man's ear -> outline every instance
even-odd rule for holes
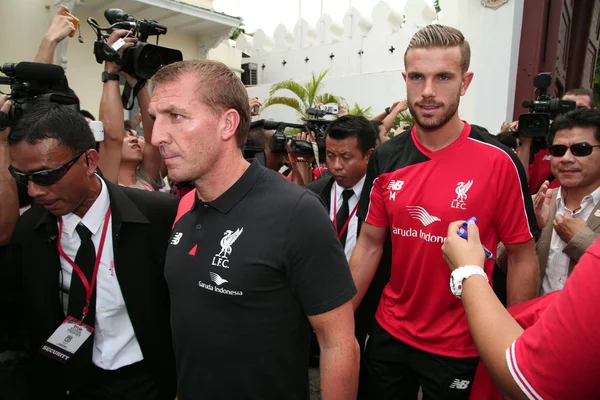
[[[99,156],[98,152],[94,149],[91,149],[86,152],[85,157],[87,168],[86,172],[89,177],[95,173],[98,166],[99,160]]]
[[[224,141],[228,141],[235,137],[235,134],[240,121],[240,117],[237,111],[233,109],[230,109],[225,112],[223,121],[222,138]]]
[[[471,83],[474,76],[474,72],[468,72],[463,75],[461,85],[460,95],[463,96],[465,95],[467,90]]]

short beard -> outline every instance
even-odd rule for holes
[[[421,118],[420,114],[412,102],[408,101],[408,107],[412,117],[415,121],[415,124],[424,129],[429,130],[434,130],[438,129],[442,127],[449,121],[450,121],[458,109],[460,98],[460,96],[457,96],[456,100],[448,105],[446,113],[442,115],[442,117],[438,119],[426,118]]]

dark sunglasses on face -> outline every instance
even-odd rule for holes
[[[600,145],[592,145],[586,142],[582,142],[580,143],[576,143],[569,146],[559,144],[550,146],[549,149],[550,154],[555,157],[561,157],[565,155],[568,148],[571,151],[572,155],[578,157],[582,157],[591,155],[594,147],[600,147]]]
[[[9,171],[16,181],[27,186],[29,181],[30,180],[38,185],[45,186],[49,186],[54,184],[61,180],[80,157],[87,152],[87,150],[78,154],[71,160],[55,168],[38,171],[28,174],[22,172],[15,169],[11,166],[8,167]]]

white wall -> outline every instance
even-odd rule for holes
[[[324,91],[345,97],[350,106],[356,101],[363,107],[372,106],[373,114],[378,114],[394,102],[406,97],[405,85],[401,74],[404,69],[403,54],[412,35],[421,27],[435,20],[436,16],[429,0],[408,0],[402,11],[381,0],[373,9],[370,16],[361,14],[357,9],[348,10],[342,21],[335,21],[325,14],[314,27],[300,19],[292,31],[281,24],[272,35],[259,30],[252,38],[241,36],[237,41],[237,48],[251,55],[246,61],[257,63],[259,70],[259,86],[248,88],[250,95],[265,101],[271,84],[290,78],[304,83],[312,73],[330,69],[324,81]],[[471,69],[475,75],[472,85],[461,101],[459,111],[461,118],[485,127],[495,134],[502,122],[510,117],[513,107],[523,5],[523,0],[513,0],[496,10],[484,7],[479,0],[454,0],[441,3],[443,10],[438,22],[460,28],[470,43],[472,52]],[[284,106],[272,106],[263,111],[261,117],[288,120],[294,117],[294,112],[288,112]],[[392,52],[388,51],[392,45],[396,49]],[[333,53],[335,58],[328,58]]]
[[[240,76],[242,71],[241,67],[242,57],[242,52],[236,48],[236,43],[232,40],[226,39],[221,42],[216,48],[212,49],[208,52],[207,59],[221,61]]]
[[[26,61],[33,61],[36,53],[39,46],[40,40],[47,29],[50,19],[54,12],[45,8],[49,1],[39,0],[0,0],[0,25],[2,28],[2,34],[0,34],[0,63]]]

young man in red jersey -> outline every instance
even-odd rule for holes
[[[499,239],[507,245],[510,260],[507,286],[508,304],[516,304],[536,296],[538,267],[533,236],[535,217],[524,171],[514,152],[498,144],[486,130],[461,120],[458,115],[459,100],[466,92],[474,75],[469,71],[470,47],[461,32],[453,28],[435,24],[423,28],[414,35],[405,54],[405,74],[408,105],[416,124],[411,130],[388,141],[376,149],[370,159],[359,211],[365,219],[350,265],[358,293],[353,300],[355,308],[359,305],[378,267],[387,234],[391,236],[391,277],[382,294],[371,335],[367,340],[361,379],[361,395],[369,399],[415,399],[420,386],[426,399],[467,399],[478,361],[461,302],[448,291],[449,273],[443,259],[441,248],[450,222],[477,216],[482,234],[482,243],[489,249],[495,249]],[[495,262],[486,260],[485,273],[490,279]]]

